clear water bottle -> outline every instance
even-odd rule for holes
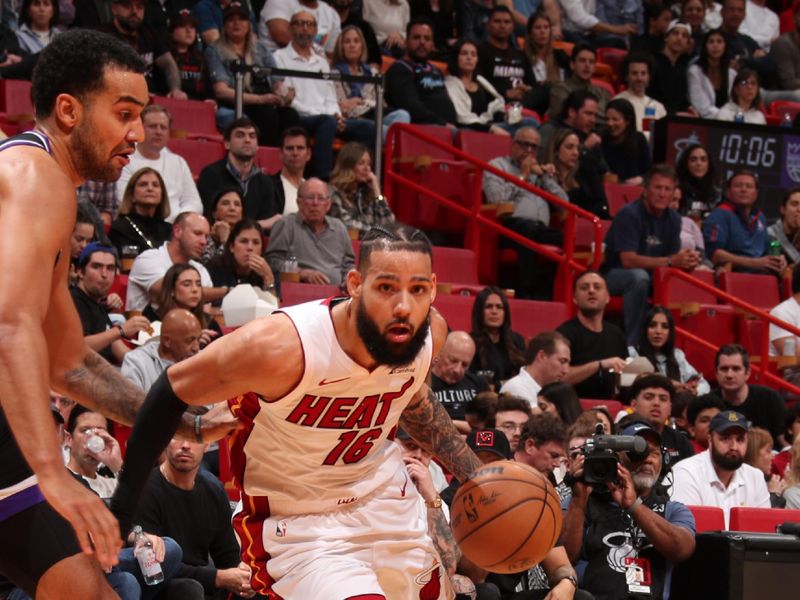
[[[137,558],[144,581],[149,586],[156,585],[164,581],[164,575],[160,564],[156,557],[152,543],[143,532],[141,526],[137,525],[133,528],[134,534],[134,556]]]
[[[97,454],[101,452],[105,447],[105,441],[102,437],[98,435],[93,431],[86,439],[85,444],[85,448],[91,452]]]
[[[781,122],[781,126],[784,127],[789,128],[793,127],[793,121],[791,112],[787,110],[783,114]]]
[[[285,260],[283,270],[284,272],[295,273],[299,272],[299,267],[297,259],[294,255],[291,255]]]
[[[737,110],[734,117],[734,122],[739,123],[744,123],[745,121],[745,117],[744,113],[740,110]]]

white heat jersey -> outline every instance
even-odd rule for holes
[[[341,348],[335,334],[328,301],[314,301],[281,310],[292,320],[302,344],[305,361],[304,373],[299,383],[290,393],[274,401],[266,401],[252,394],[231,400],[231,408],[245,423],[245,428],[236,433],[232,446],[234,472],[247,497],[266,497],[271,515],[294,515],[324,512],[358,501],[387,483],[403,466],[400,450],[388,438],[410,400],[424,383],[432,359],[432,339],[429,332],[423,347],[412,363],[401,367],[379,366],[371,372],[354,362]]]

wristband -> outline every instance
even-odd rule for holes
[[[635,509],[643,504],[641,497],[637,497],[633,504],[628,508],[624,510],[630,515],[632,515]]]
[[[126,335],[123,328],[122,324],[117,323],[113,326],[119,330],[120,338],[125,340],[129,339]]]
[[[199,443],[203,443],[201,428],[201,415],[196,415],[194,419],[194,428],[195,440]]]

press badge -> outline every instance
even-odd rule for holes
[[[647,558],[640,558],[626,557],[624,559],[626,583],[630,594],[635,597],[641,597],[650,598],[651,573],[650,562]]]

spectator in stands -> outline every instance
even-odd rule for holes
[[[796,264],[792,270],[791,287],[792,295],[788,298],[770,310],[770,315],[796,327],[800,326],[800,264]],[[800,349],[798,342],[798,336],[774,324],[769,323],[770,356],[800,356]],[[797,379],[791,376],[790,380],[794,383]]]
[[[273,228],[267,249],[267,260],[274,273],[285,272],[287,262],[294,258],[299,269],[299,281],[307,283],[340,285],[344,282],[346,274],[354,266],[354,251],[345,225],[339,220],[328,216],[331,204],[331,193],[327,184],[316,178],[312,178],[302,183],[298,191],[298,212],[284,217]]]
[[[705,37],[700,48],[699,56],[695,63],[689,65],[687,72],[687,80],[689,99],[691,104],[702,118],[716,118],[719,111],[726,103],[731,93],[731,87],[736,76],[736,71],[730,67],[731,58],[727,52],[726,39],[721,30],[712,30]]]
[[[163,178],[156,170],[150,167],[143,167],[131,175],[122,195],[122,201],[117,219],[112,223],[109,233],[109,238],[116,248],[119,256],[129,255],[134,247],[137,255],[148,249],[156,248],[170,238],[171,227],[167,220],[170,215],[170,204]]]
[[[769,79],[774,74],[775,66],[764,49],[762,49],[754,39],[740,30],[746,16],[746,0],[723,0],[721,12],[722,21],[720,27],[726,39],[726,45],[729,55],[737,59],[735,63],[736,68],[747,67],[757,70],[761,78]]]
[[[654,56],[655,64],[648,94],[663,104],[669,114],[687,112],[691,109],[688,97],[687,72],[689,58],[688,53],[691,36],[691,27],[686,23],[679,20],[673,20],[668,27],[663,50]]]
[[[668,377],[658,374],[644,374],[637,377],[630,389],[632,414],[645,422],[660,435],[662,448],[669,454],[672,465],[681,460],[694,455],[694,450],[687,437],[675,429],[665,426],[671,415],[673,397],[675,396],[675,389]]]
[[[563,381],[574,385],[580,398],[595,399],[611,399],[615,392],[615,373],[623,370],[628,353],[624,334],[619,328],[603,319],[605,308],[609,301],[608,289],[604,277],[595,271],[587,270],[580,274],[574,281],[574,302],[577,308],[577,316],[561,325],[556,330],[569,340],[571,352],[571,366]]]
[[[77,284],[70,287],[70,293],[81,321],[84,336],[88,346],[112,363],[119,364],[129,349],[122,340],[135,338],[140,331],[149,329],[150,323],[146,317],[134,316],[126,320],[120,319],[112,321],[109,316],[110,311],[120,312],[122,308],[122,301],[118,295],[109,293],[113,285],[117,269],[117,259],[113,248],[95,243],[91,243],[82,251],[77,262]]]
[[[532,408],[538,407],[538,395],[543,387],[553,382],[561,381],[568,372],[571,357],[568,339],[555,331],[546,331],[536,335],[530,342],[526,350],[525,358],[526,364],[520,368],[519,373],[507,380],[500,389],[500,394],[508,394],[528,400]]]
[[[372,159],[370,151],[363,145],[357,142],[349,142],[340,149],[331,177],[332,198],[330,216],[341,220],[349,230],[357,232],[360,237],[373,226],[395,222],[395,217],[381,192],[378,177],[372,170]]]
[[[208,83],[205,61],[197,35],[198,20],[193,16],[189,10],[184,8],[171,18],[169,26],[169,42],[170,51],[178,67],[181,80],[181,88],[188,98],[198,100],[204,100],[212,94]]]
[[[788,190],[782,199],[780,209],[780,218],[766,229],[770,240],[776,240],[780,242],[782,252],[786,258],[788,263],[794,265],[800,262],[800,188],[793,188]]]
[[[218,40],[221,34],[223,27],[223,3],[219,0],[198,0],[191,8],[192,15],[198,20],[198,32],[204,45],[209,46]],[[75,0],[79,2],[84,0]]]
[[[613,420],[608,410],[603,404],[586,410],[579,416],[574,425],[574,429],[583,429],[587,432],[585,435],[590,436],[594,434],[597,424],[601,425],[603,434],[614,434]]]
[[[558,484],[554,472],[566,457],[566,428],[564,424],[558,417],[551,414],[538,414],[531,417],[522,430],[519,441],[516,447],[512,448],[514,461],[530,466],[546,476],[554,486]]]
[[[468,402],[464,409],[465,418],[469,426],[471,431],[494,427],[495,423],[495,413],[498,400],[498,394],[489,390],[478,393],[475,398]]]
[[[684,353],[681,349],[675,347],[675,324],[670,310],[662,306],[653,306],[647,313],[645,320],[646,326],[637,344],[628,347],[629,356],[634,357],[641,356],[647,358],[653,365],[658,373],[669,378],[676,392],[688,391],[693,395],[707,394],[710,390],[709,384],[699,372],[688,362]]]
[[[167,109],[157,104],[151,104],[143,109],[141,116],[144,132],[144,139],[136,144],[136,151],[129,158],[130,162],[123,169],[117,184],[117,192],[120,197],[124,196],[125,189],[132,175],[147,166],[159,174],[170,205],[169,215],[164,218],[169,222],[182,212],[202,212],[202,202],[196,188],[190,168],[184,159],[167,148],[169,142],[172,117]]]
[[[158,338],[152,338],[142,345],[126,354],[121,367],[121,374],[147,393],[159,376],[171,365],[195,354],[200,351],[201,324],[192,312],[181,308],[175,308],[165,313]]]
[[[707,29],[705,25],[706,7],[704,0],[683,0],[681,3],[681,11],[680,18],[685,21],[690,25],[692,32],[692,40],[690,54],[696,55],[702,46],[706,35]]]
[[[666,110],[663,104],[647,95],[646,91],[649,86],[653,70],[653,60],[649,54],[631,52],[626,58],[622,66],[622,77],[627,87],[613,98],[627,100],[633,105],[636,116],[636,130],[649,135],[649,122],[645,123],[645,117],[649,120],[657,120],[666,116]]]
[[[713,209],[704,221],[702,226],[707,255],[716,266],[730,263],[735,271],[770,273],[781,273],[786,266],[785,256],[768,256],[768,235],[766,229],[766,219],[763,213],[755,207],[759,192],[757,177],[755,173],[745,170],[736,170],[727,181],[726,190],[726,197],[720,205]]]
[[[619,24],[613,24],[601,21],[595,13],[596,4],[586,0],[559,0],[561,11],[561,21],[565,40],[576,44],[589,43],[596,47],[612,47],[625,48],[627,37],[639,34],[639,26],[633,23]]]
[[[543,12],[536,11],[530,14],[525,29],[525,40],[524,51],[536,82],[528,102],[529,107],[541,114],[545,114],[548,110],[550,99],[550,89],[552,85],[565,79],[570,67],[570,58],[562,49],[553,47],[552,43],[554,38],[552,22],[549,16]]]
[[[201,326],[199,344],[201,349],[221,334],[221,330],[217,322],[204,310],[205,304],[202,288],[200,272],[190,263],[177,263],[168,268],[164,276],[161,288],[155,300],[145,307],[142,314],[153,321],[163,320],[169,312],[175,308],[185,309],[194,314]]]
[[[159,247],[148,250],[139,255],[135,261],[129,277],[126,304],[126,310],[143,310],[149,302],[155,302],[161,290],[166,272],[175,263],[190,263],[200,274],[203,288],[203,296],[206,301],[214,301],[222,298],[227,292],[227,288],[213,288],[209,274],[203,265],[198,262],[204,252],[209,232],[208,221],[203,216],[193,213],[183,213],[176,218],[172,228],[172,236],[170,240]]]
[[[509,445],[507,448],[512,452],[518,447],[522,432],[532,416],[530,405],[527,400],[508,395],[500,395],[497,402],[495,416],[496,429],[504,433]]]
[[[774,457],[772,461],[772,473],[779,475],[781,477],[786,478],[791,459],[791,445],[797,440],[800,433],[800,403],[796,403],[787,409],[784,421],[784,435],[787,445],[782,448]]]
[[[79,202],[76,213],[76,220],[70,240],[70,283],[71,285],[77,282],[77,267],[78,259],[81,253],[87,245],[94,241],[95,235],[95,224],[88,212]]]
[[[551,87],[548,115],[551,119],[556,118],[564,119],[565,114],[564,110],[566,98],[572,93],[578,91],[590,91],[597,103],[596,115],[598,128],[602,130],[605,124],[605,108],[610,96],[606,89],[593,84],[591,79],[594,73],[597,62],[596,51],[587,44],[576,44],[573,48],[570,61],[571,76],[563,81],[554,83]]]
[[[672,12],[669,5],[658,2],[646,2],[644,5],[644,34],[630,38],[630,49],[631,53],[640,53],[651,56],[661,52],[664,44],[664,38],[670,23],[673,18]]]
[[[744,67],[737,74],[733,82],[730,94],[730,100],[720,108],[716,115],[717,120],[740,122],[761,125],[766,125],[766,119],[762,109],[762,103],[760,97],[760,84],[758,74],[753,70]]]
[[[690,271],[700,264],[701,256],[698,252],[681,248],[680,236],[681,228],[680,214],[668,207],[675,194],[675,171],[670,165],[661,164],[652,166],[646,177],[644,191],[640,199],[622,208],[615,216],[605,239],[606,247],[606,260],[604,264],[610,294],[623,296],[625,330],[629,346],[637,344],[642,335],[647,307],[647,298],[651,283],[651,272],[658,267],[673,267]]]
[[[362,34],[367,56],[366,60],[361,62],[366,62],[373,68],[380,68],[382,63],[382,53],[372,26],[364,19],[360,9],[353,0],[331,0],[330,4],[340,17],[341,28],[342,34],[349,26],[354,26],[358,28]],[[450,30],[452,36],[452,26]],[[341,33],[338,39],[341,39]]]
[[[710,156],[706,148],[702,144],[695,143],[685,147],[678,160],[676,169],[681,197],[679,213],[702,221],[721,200],[721,190],[717,177],[717,167],[715,162]]]
[[[478,68],[480,73],[506,101],[525,103],[525,99],[536,84],[526,56],[513,42],[514,26],[510,9],[506,6],[497,5],[490,10],[487,26],[487,38],[478,47],[479,55]]]
[[[800,90],[800,3],[795,3],[792,12],[795,29],[784,33],[771,46],[769,56],[775,64],[778,88],[782,90]]]
[[[662,456],[662,437],[645,423],[636,422],[623,429],[622,434],[641,436],[647,441],[647,452],[642,456],[630,452],[622,453],[621,463],[617,468],[619,479],[613,483],[589,485],[583,481],[585,455],[578,454],[569,469],[573,480],[571,499],[562,503],[566,510],[562,532],[558,543],[564,545],[571,562],[586,560],[586,569],[583,574],[582,587],[597,597],[612,598],[627,598],[632,589],[640,589],[630,581],[639,581],[629,565],[645,565],[647,595],[653,598],[665,598],[669,591],[672,566],[691,557],[695,548],[695,522],[692,514],[683,503],[669,499],[662,481],[668,469]],[[607,487],[610,493],[593,493],[594,488]]]
[[[66,443],[70,450],[70,456],[67,467],[71,472],[84,480],[92,490],[105,500],[110,499],[117,485],[117,475],[122,467],[122,458],[119,443],[108,431],[108,420],[101,414],[77,404],[71,411],[66,428]],[[98,452],[94,452],[87,447],[87,439],[93,435],[99,436],[104,441],[104,448]],[[100,473],[101,464],[105,467]]]
[[[579,417],[582,413],[582,408],[574,388],[570,384],[560,381],[556,381],[543,386],[538,394],[538,407],[544,413],[548,413],[556,415],[567,427],[571,426]]]
[[[458,125],[466,128],[503,135],[507,135],[523,126],[538,127],[538,121],[526,116],[517,124],[513,125],[503,120],[505,116],[505,100],[489,81],[478,72],[479,61],[477,45],[472,40],[460,39],[452,48],[449,61],[449,74],[444,81],[449,96],[456,110]]]
[[[636,0],[597,0],[595,12],[595,16],[603,22],[616,26],[633,26],[635,32],[622,36],[622,49],[628,50],[628,45],[629,37],[642,32],[644,25],[644,16],[643,3]],[[613,45],[606,42],[602,46],[608,46]]]
[[[271,176],[277,204],[281,208],[278,214],[287,215],[297,212],[297,190],[304,180],[304,173],[311,158],[311,150],[310,141],[306,130],[301,127],[291,127],[282,132],[279,155],[282,167],[278,172]]]
[[[265,3],[260,15],[258,26],[258,38],[271,51],[287,47],[292,41],[296,35],[291,24],[293,15],[301,11],[312,16],[315,23],[312,39],[313,44],[318,47],[323,55],[331,55],[341,31],[341,21],[339,15],[328,3],[316,0],[276,0]]]
[[[178,68],[163,38],[150,27],[143,23],[145,0],[111,0],[112,22],[101,29],[106,32],[130,44],[136,51],[147,66],[148,71],[146,75],[150,93],[163,94],[178,99],[186,99],[186,95],[181,89],[181,81]],[[153,70],[158,67],[158,77]]]
[[[217,120],[221,130],[231,126],[235,118],[235,75],[231,67],[231,61],[238,60],[257,69],[277,66],[275,57],[257,39],[253,32],[248,7],[237,1],[229,3],[225,8],[222,34],[216,42],[205,49],[205,56],[209,79],[216,100],[222,104],[217,113]],[[291,107],[295,96],[294,91],[288,82],[270,78],[256,70],[245,74],[242,100],[244,114],[256,124],[259,135],[259,144],[267,146],[276,146],[282,129],[298,124],[299,118],[295,109]]]
[[[461,331],[451,331],[448,335],[442,348],[432,362],[431,388],[434,394],[446,410],[460,432],[465,433],[469,432],[471,426],[466,422],[465,408],[479,393],[488,391],[488,386],[484,378],[478,376],[469,370],[475,354],[475,344],[472,338],[468,333]]]
[[[116,186],[115,182],[103,182],[87,180],[76,190],[77,199],[79,204],[92,205],[101,218],[101,221],[104,227],[109,227],[117,215],[119,202],[116,193]]]
[[[19,20],[20,26],[16,33],[20,48],[28,54],[36,54],[46,47],[59,31],[56,27],[59,19],[59,3],[55,0],[23,0],[20,10]]]
[[[214,286],[219,287],[235,287],[240,284],[248,284],[254,287],[277,294],[276,289],[275,278],[263,255],[263,232],[258,223],[250,219],[242,219],[231,230],[222,255],[217,257],[209,263],[208,267]]]
[[[499,389],[503,382],[515,375],[520,367],[525,364],[525,343],[523,337],[512,330],[510,307],[506,294],[499,288],[487,285],[476,297],[472,310],[472,329],[471,333],[476,345],[476,353],[469,370],[485,377],[487,381],[494,384],[494,389]]]
[[[446,91],[443,73],[428,61],[433,49],[433,24],[426,18],[414,18],[408,23],[406,39],[406,58],[395,62],[386,73],[386,100],[394,108],[406,110],[410,115],[412,123],[443,125],[453,128],[457,120],[456,111]]]
[[[210,205],[207,217],[211,227],[207,246],[201,261],[205,264],[222,254],[229,237],[231,230],[243,217],[242,199],[239,187],[231,186],[220,190]]]
[[[259,130],[255,123],[247,117],[242,117],[232,123],[225,131],[224,137],[227,156],[207,166],[201,171],[197,186],[207,212],[219,191],[234,186],[240,188],[242,195],[244,216],[257,220],[264,229],[269,230],[281,217],[281,212],[271,178],[263,173],[255,163],[258,147]]]
[[[563,242],[563,231],[551,227],[551,205],[540,196],[492,173],[486,172],[483,179],[483,189],[487,202],[491,204],[514,203],[514,212],[503,219],[503,225],[537,243],[561,246]],[[515,132],[510,156],[496,157],[489,163],[500,170],[535,186],[565,201],[569,201],[567,193],[556,179],[556,167],[552,164],[539,164],[536,157],[540,144],[540,136],[537,130],[531,127],[522,127]],[[552,285],[555,275],[554,266],[550,264],[540,265],[536,252],[524,246],[515,244],[519,257],[518,261],[517,294],[520,298],[536,298],[549,299],[552,295]],[[574,160],[577,167],[577,146]]]
[[[618,181],[630,185],[642,185],[643,177],[649,170],[651,165],[650,150],[647,140],[636,128],[636,115],[632,104],[627,100],[620,98],[610,101],[606,107],[607,128],[603,136],[602,148],[605,161],[609,168],[609,172],[617,177]]]
[[[785,402],[777,392],[766,386],[747,384],[750,374],[750,358],[746,350],[739,344],[728,344],[721,347],[716,355],[715,366],[719,390],[714,393],[725,403],[727,409],[736,410],[744,415],[751,424],[769,430],[776,442],[779,448],[786,446],[784,436]]]
[[[380,70],[367,64],[367,48],[365,39],[360,29],[353,24],[344,28],[336,43],[333,55],[332,67],[344,75],[355,75],[376,76],[380,74]],[[352,82],[338,81],[335,84],[337,96],[342,115],[348,119],[364,118],[374,120],[376,115],[376,85]],[[410,122],[410,115],[402,109],[384,113],[383,126],[383,134],[384,140],[390,125],[395,122],[406,123]],[[385,100],[381,98],[385,108]]]
[[[705,25],[707,30],[715,29],[720,27],[722,23],[722,17],[721,12],[722,8],[722,4],[713,0],[704,0],[706,10],[705,21]]]
[[[797,436],[791,446],[791,461],[786,472],[786,477],[787,487],[784,491],[783,495],[786,501],[785,509],[800,509],[800,436]]]
[[[673,468],[672,500],[695,506],[715,506],[723,509],[726,529],[729,525],[729,512],[732,507],[770,507],[769,492],[762,472],[744,463],[749,427],[747,416],[733,410],[726,410],[719,413],[710,421],[709,450],[682,461]]]
[[[175,577],[193,580],[192,598],[203,598],[204,594],[226,596],[227,591],[251,598],[250,569],[240,560],[240,550],[231,523],[231,510],[226,493],[220,483],[205,475],[198,475],[205,447],[202,443],[173,439],[165,450],[166,460],[152,472],[144,489],[137,513],[137,521],[147,531],[176,539],[183,551],[182,564]]]
[[[324,180],[328,179],[333,162],[333,141],[337,134],[345,140],[353,140],[372,145],[375,137],[375,122],[362,118],[346,118],[341,114],[334,83],[330,81],[292,77],[287,77],[285,83],[298,91],[292,102],[292,106],[300,115],[300,122],[315,139],[315,150],[312,161],[314,173]],[[301,11],[292,15],[291,25],[292,39],[291,44],[275,52],[275,60],[280,68],[304,71],[328,73],[330,69],[328,61],[314,51],[313,46],[317,28],[316,19],[312,13]]]
[[[362,13],[364,18],[372,27],[375,32],[378,43],[382,46],[383,52],[396,58],[401,57],[405,52],[405,35],[406,27],[410,19],[410,8],[407,0],[390,0],[386,2],[378,0],[362,0]]]
[[[783,493],[787,486],[783,478],[771,472],[772,455],[774,443],[772,436],[768,431],[758,427],[751,427],[748,433],[748,442],[745,457],[746,463],[762,472],[770,495],[770,503],[772,508],[784,508],[786,503]]]
[[[710,394],[697,397],[691,401],[687,409],[687,415],[688,431],[695,455],[708,450],[709,442],[709,426],[712,419],[725,408],[721,400],[717,397]]]
[[[740,27],[741,33],[749,36],[757,42],[762,50],[769,52],[772,43],[776,41],[780,35],[779,20],[778,15],[768,7],[766,0],[747,0],[746,5],[746,14],[743,22]]]

